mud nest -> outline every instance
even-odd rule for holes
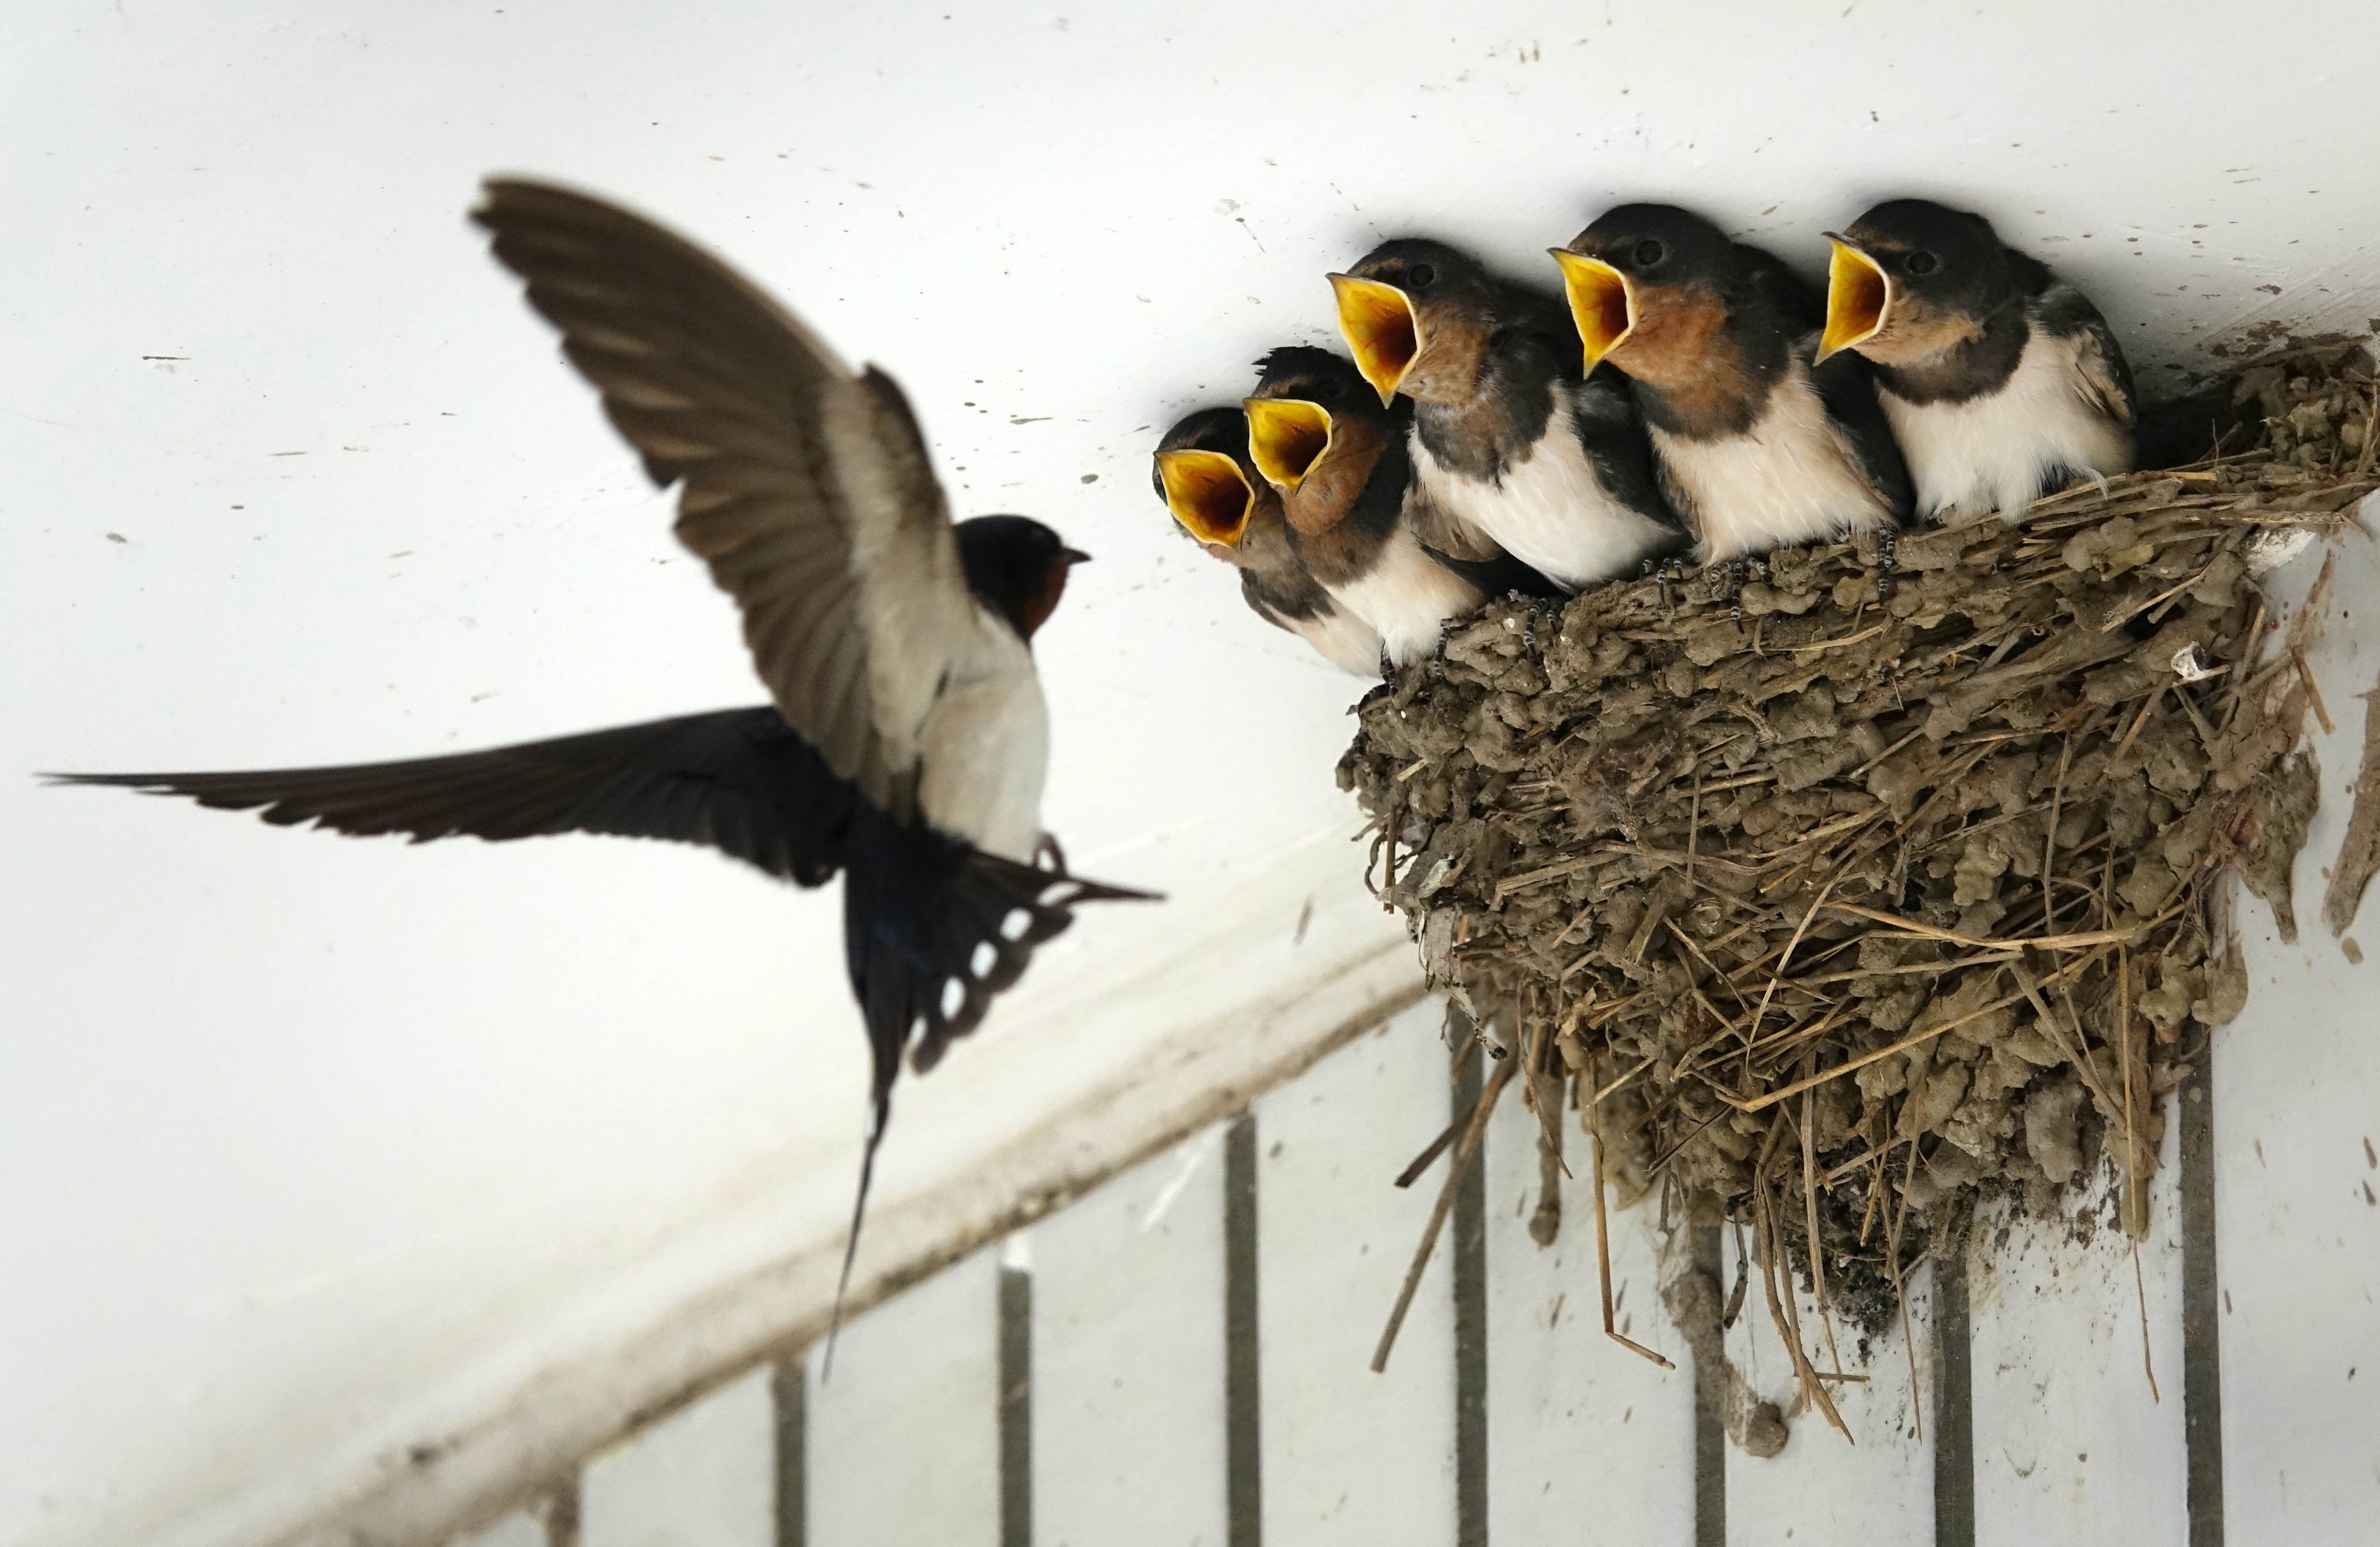
[[[2274,617],[2256,576],[2338,524],[2374,482],[2375,396],[2361,348],[2305,349],[2239,379],[2265,417],[2259,445],[2182,470],[2134,475],[2051,496],[2010,522],[1997,517],[1903,533],[1888,579],[1873,540],[1777,552],[1747,584],[1716,571],[1609,584],[1551,612],[1504,602],[1450,627],[1441,661],[1407,666],[1366,699],[1339,776],[1374,818],[1367,882],[1407,918],[1431,975],[1488,1030],[1501,1089],[1514,1076],[1546,1127],[1550,1194],[1563,1108],[1579,1112],[1622,1206],[1658,1188],[1669,1217],[1742,1224],[1837,1316],[1872,1333],[1894,1313],[1900,1279],[1933,1243],[1960,1239],[1979,1197],[2005,1195],[2039,1214],[2080,1210],[2103,1155],[2115,1165],[2125,1224],[2140,1231],[2169,1093],[2246,999],[2247,977],[2220,906],[2233,867],[2293,932],[2288,876],[2317,797],[2313,767],[2296,744],[2313,693],[2302,627]]]

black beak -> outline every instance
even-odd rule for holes
[[[1091,555],[1071,547],[1062,547],[1061,557],[1070,566],[1090,561]]]

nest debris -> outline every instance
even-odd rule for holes
[[[2289,873],[2317,798],[2311,754],[2296,750],[2306,711],[2328,723],[2303,655],[2315,599],[2282,627],[2254,577],[2344,521],[2375,481],[2380,399],[2359,346],[2306,348],[2239,378],[2266,419],[2259,445],[2180,470],[2132,475],[2049,496],[2011,522],[1995,517],[1903,534],[1888,586],[1874,539],[1779,552],[1740,592],[1721,570],[1608,584],[1548,614],[1514,600],[1450,627],[1441,662],[1408,665],[1366,700],[1339,777],[1373,818],[1367,883],[1408,919],[1430,977],[1493,1034],[1546,1129],[1549,1209],[1563,1107],[1578,1110],[1622,1207],[1658,1188],[1665,1216],[1751,1227],[1764,1265],[1789,1263],[1827,1316],[1871,1334],[1896,1313],[1901,1279],[1928,1252],[1961,1240],[1979,1198],[2002,1196],[2039,1216],[2081,1211],[2101,1155],[2116,1167],[2120,1224],[2140,1235],[2168,1093],[2246,1000],[2245,967],[2221,910],[2220,874],[2234,867],[2294,937]],[[1796,1359],[1804,1402],[1835,1418],[1792,1321],[1794,1297],[1767,1266],[1768,1306]]]

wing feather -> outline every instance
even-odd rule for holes
[[[775,876],[807,885],[820,885],[842,867],[854,793],[772,708],[762,707],[693,715],[475,752],[386,763],[261,771],[55,775],[61,783],[111,786],[183,796],[217,809],[255,810],[264,821],[282,826],[310,822],[353,835],[408,834],[417,843],[466,834],[499,842],[572,831],[705,844]]]
[[[602,201],[542,183],[492,178],[476,219],[492,232],[494,255],[524,279],[528,302],[562,333],[565,356],[601,396],[605,413],[660,485],[679,484],[678,537],[738,603],[755,667],[784,718],[816,747],[832,769],[895,817],[910,817],[921,725],[947,666],[969,647],[973,613],[945,502],[911,411],[892,379],[874,368],[855,374],[803,323],[721,262],[652,223]]]

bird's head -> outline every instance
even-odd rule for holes
[[[1336,523],[1353,506],[1379,455],[1396,433],[1396,420],[1352,363],[1326,350],[1305,347],[1276,348],[1258,362],[1260,377],[1256,392],[1244,401],[1249,433],[1251,461],[1263,478],[1278,492],[1290,526],[1315,532]]]
[[[1905,367],[1927,364],[1980,335],[1994,316],[2022,298],[2012,258],[1985,218],[1922,200],[1897,200],[1876,205],[1843,233],[1828,233],[1832,244],[1825,326],[1818,359],[1849,348],[1884,366]]]
[[[982,603],[1007,619],[1022,639],[1028,641],[1059,605],[1072,566],[1090,556],[1065,544],[1056,532],[1038,520],[1016,515],[992,515],[958,522],[955,530],[960,560],[970,591]]]
[[[1590,372],[1606,359],[1624,372],[1659,385],[1690,374],[1707,355],[1710,339],[1725,323],[1741,251],[1723,231],[1701,217],[1670,205],[1633,204],[1616,207],[1597,218],[1562,249],[1550,250],[1560,269],[1570,310],[1584,347],[1584,369]]]
[[[1245,412],[1240,408],[1219,408],[1198,410],[1177,422],[1164,434],[1154,456],[1152,482],[1179,527],[1214,555],[1228,562],[1240,563],[1240,545],[1263,506],[1278,507],[1278,493],[1257,473],[1249,457],[1249,435]]]
[[[1500,321],[1497,288],[1478,264],[1458,250],[1427,239],[1401,238],[1381,244],[1346,272],[1329,274],[1336,298],[1340,326],[1361,373],[1386,405],[1400,394],[1422,402],[1463,402],[1474,393],[1486,347]]]

